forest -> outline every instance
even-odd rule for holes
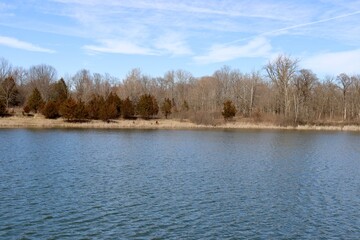
[[[82,69],[72,75],[59,77],[55,68],[45,64],[35,65],[27,69],[20,66],[15,66],[5,59],[0,57],[0,115],[4,117],[15,114],[15,109],[21,109],[22,115],[26,117],[41,114],[48,118],[62,118],[66,121],[90,121],[94,119],[108,122],[117,119],[132,119],[141,118],[145,119],[172,118],[181,120],[185,119],[195,123],[208,125],[215,124],[221,121],[237,121],[241,119],[253,122],[268,122],[279,125],[303,125],[307,124],[320,125],[351,124],[360,125],[360,75],[341,73],[336,76],[329,76],[319,79],[316,74],[309,69],[300,69],[298,60],[286,55],[280,55],[275,59],[268,62],[262,69],[249,73],[243,73],[226,65],[209,76],[195,77],[189,72],[184,70],[169,70],[162,76],[155,77],[144,74],[137,68],[130,70],[123,80],[109,74],[92,73],[86,69]]]

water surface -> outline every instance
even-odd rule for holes
[[[360,137],[359,133],[278,131],[208,131],[124,130],[111,131],[97,130],[0,130],[0,239],[7,239],[174,239],[329,239],[333,238],[360,239]]]

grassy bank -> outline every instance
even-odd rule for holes
[[[98,120],[94,120],[87,122],[78,123],[72,122],[67,122],[62,119],[45,119],[42,115],[37,115],[33,117],[29,117],[13,116],[0,118],[0,128],[73,128],[96,129],[268,129],[291,130],[320,130],[327,131],[325,130],[340,131],[360,131],[360,126],[312,126],[308,125],[294,126],[278,126],[271,123],[262,122],[260,123],[253,123],[242,121],[224,122],[214,125],[199,125],[186,120],[168,119],[144,120],[140,119],[134,120],[124,120],[120,119],[109,122],[105,122]]]

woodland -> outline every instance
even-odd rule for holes
[[[0,57],[0,116],[4,117],[14,115],[16,109],[21,109],[22,116],[30,118],[36,114],[41,114],[50,119],[62,118],[66,121],[79,122],[95,120],[102,120],[106,122],[121,119],[134,119],[138,118],[149,119],[171,118],[181,120],[185,119],[198,124],[211,125],[221,121],[237,121],[241,118],[251,122],[269,122],[273,124],[285,126],[310,124],[317,125],[360,124],[360,75],[344,73],[340,73],[336,76],[327,76],[320,79],[311,69],[300,69],[298,60],[286,55],[279,55],[276,59],[269,61],[262,69],[248,73],[243,73],[238,69],[225,66],[208,76],[195,77],[189,72],[185,70],[169,70],[162,76],[155,77],[144,74],[137,68],[130,70],[123,80],[109,74],[92,73],[89,69],[82,69],[74,74],[59,77],[55,68],[46,64],[35,65],[27,69],[13,65],[6,59]]]

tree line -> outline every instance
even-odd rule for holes
[[[225,66],[208,76],[194,77],[190,72],[183,70],[171,70],[159,77],[153,77],[142,73],[140,69],[132,69],[123,80],[107,74],[92,73],[88,70],[83,69],[74,74],[58,78],[56,68],[46,64],[36,65],[26,69],[12,65],[4,58],[0,58],[0,115],[11,114],[11,109],[15,107],[22,107],[25,115],[36,113],[41,113],[48,118],[55,118],[62,117],[69,121],[81,121],[96,119],[107,121],[120,118],[129,119],[140,117],[147,119],[157,117],[187,119],[200,124],[212,124],[221,118],[230,119],[235,116],[253,121],[268,121],[281,124],[316,124],[347,123],[356,124],[360,123],[360,75],[341,73],[337,76],[330,76],[320,79],[309,69],[300,69],[298,60],[285,55],[279,55],[276,59],[268,62],[261,70],[247,73]]]

